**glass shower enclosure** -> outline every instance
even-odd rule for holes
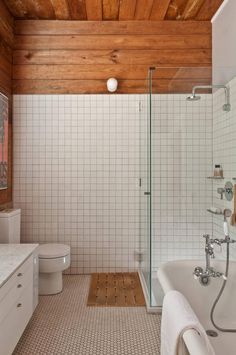
[[[198,90],[202,100],[186,100],[195,85],[211,85],[211,67],[159,68],[152,67],[148,69],[147,82],[147,94],[141,95],[139,115],[139,129],[140,150],[139,154],[140,166],[139,226],[140,236],[140,267],[139,272],[146,299],[147,307],[151,311],[157,311],[162,301],[162,291],[158,283],[156,271],[161,264],[170,260],[183,259],[198,259],[203,257],[201,235],[212,231],[212,216],[208,214],[206,210],[212,204],[212,182],[206,178],[212,172],[212,95],[209,89]]]

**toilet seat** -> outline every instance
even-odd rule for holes
[[[39,259],[51,259],[64,257],[70,254],[70,248],[68,245],[60,244],[43,244],[38,247],[38,251]]]

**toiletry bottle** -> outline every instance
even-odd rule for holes
[[[217,177],[223,177],[223,170],[221,165],[220,164],[216,164],[214,170],[214,176]]]

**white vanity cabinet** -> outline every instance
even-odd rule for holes
[[[37,254],[31,254],[14,272],[0,288],[0,355],[8,355],[12,353],[24,330],[32,315],[37,303],[38,294],[37,293]]]

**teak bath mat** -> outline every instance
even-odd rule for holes
[[[138,273],[97,273],[91,275],[91,280],[87,306],[109,306],[120,307],[141,306],[145,306],[145,301],[142,289],[139,278]]]

